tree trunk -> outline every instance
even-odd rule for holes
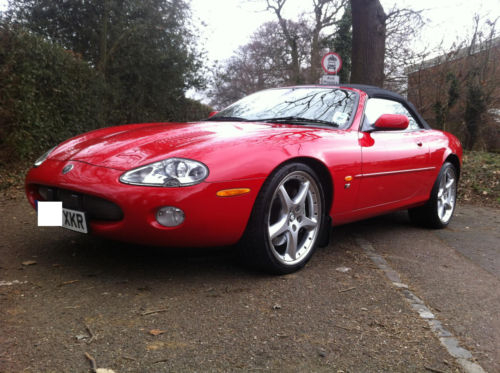
[[[291,46],[292,66],[291,65],[292,72],[291,76],[292,78],[292,84],[302,84],[303,82],[301,75],[300,68],[299,53],[297,43],[298,42],[294,39],[290,41]]]
[[[287,42],[289,46],[292,59],[292,63],[290,67],[291,71],[291,84],[301,84],[302,82],[300,71],[300,67],[299,54],[296,36],[291,34],[288,28],[286,20],[282,18],[280,13],[276,10],[276,14],[278,18],[280,26]]]
[[[313,35],[311,45],[311,58],[310,56],[311,64],[309,77],[309,81],[308,83],[312,84],[316,84],[319,82],[321,65],[320,50],[319,43],[320,31],[317,26],[313,31]]]
[[[352,60],[351,83],[375,85],[376,86],[382,86],[384,81],[384,64],[385,50],[386,28],[386,16],[379,0],[351,0],[353,32],[352,33]]]

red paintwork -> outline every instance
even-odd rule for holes
[[[376,129],[389,130],[403,130],[407,128],[409,124],[409,118],[404,115],[396,114],[382,114],[377,120],[374,125]]]
[[[426,130],[410,132],[379,131],[364,133],[359,130],[367,95],[360,91],[359,107],[350,129],[340,130],[279,124],[235,122],[165,123],[127,125],[100,129],[78,136],[59,145],[42,165],[29,171],[26,180],[27,197],[32,205],[40,198],[36,190],[36,184],[55,186],[101,197],[117,203],[124,211],[124,219],[114,223],[93,221],[89,224],[93,233],[119,240],[167,246],[209,246],[234,244],[240,239],[246,227],[253,205],[262,185],[271,172],[288,160],[306,158],[328,169],[333,185],[333,199],[329,211],[334,224],[341,224],[398,209],[425,203],[442,164],[449,155],[455,154],[461,162],[462,149],[458,140],[452,135],[437,130]],[[205,181],[195,186],[174,188],[136,186],[120,183],[119,178],[123,171],[170,157],[189,158],[203,162],[209,169],[209,175]],[[155,222],[155,211],[162,206],[177,206],[185,212],[186,221],[177,228],[165,228]],[[251,188],[251,193],[232,197],[216,197],[216,191],[230,188]],[[75,168],[65,176],[61,174],[62,167],[71,162]],[[347,189],[345,176],[354,176]]]

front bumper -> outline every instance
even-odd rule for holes
[[[115,240],[159,246],[192,247],[230,245],[236,243],[241,237],[246,227],[255,200],[264,180],[264,178],[212,183],[204,182],[193,186],[174,188],[135,186],[121,183],[118,178],[124,171],[91,165],[83,162],[73,161],[57,161],[48,159],[40,166],[29,171],[26,180],[26,193],[29,201],[34,207],[37,200],[44,200],[38,191],[40,185],[64,189],[105,199],[119,206],[124,214],[120,221],[108,221],[90,220],[90,229],[92,233]],[[185,212],[185,221],[177,227],[164,227],[156,222],[156,211],[163,206],[176,206]],[[231,188],[250,188],[250,193],[232,197],[216,197],[216,191]],[[75,166],[72,171],[63,176],[62,168],[70,162]]]

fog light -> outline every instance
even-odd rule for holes
[[[167,207],[162,207],[157,211],[156,215],[156,219],[158,222],[160,224],[167,227],[174,227],[182,224],[185,218],[184,212],[180,209],[175,207],[169,206],[165,206]]]

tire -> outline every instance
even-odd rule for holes
[[[441,169],[432,189],[430,198],[424,206],[413,208],[408,210],[410,218],[414,223],[431,228],[438,229],[446,227],[451,221],[456,204],[457,186],[457,171],[454,165],[446,161]]]
[[[264,184],[257,198],[246,230],[240,245],[240,257],[245,264],[275,274],[284,274],[293,272],[303,267],[311,257],[319,241],[325,219],[325,201],[322,186],[315,172],[307,165],[300,163],[291,163],[285,165],[271,174]]]

